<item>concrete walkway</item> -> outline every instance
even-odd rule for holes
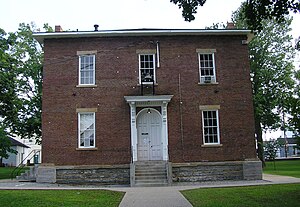
[[[194,189],[199,188],[209,188],[228,187],[245,186],[262,185],[277,184],[296,183],[300,183],[300,178],[296,178],[285,176],[270,175],[264,174],[263,176],[263,180],[253,181],[224,181],[216,182],[194,183],[185,183],[180,185],[165,187],[110,187],[88,186],[75,186],[55,184],[50,184],[27,182],[18,182],[14,180],[0,180],[0,189],[38,189],[42,190],[47,189],[73,189],[77,190],[102,189],[109,190],[126,192],[125,196],[120,204],[120,207],[154,207],[158,206],[163,207],[191,207],[192,205],[184,198],[180,192],[182,190]]]

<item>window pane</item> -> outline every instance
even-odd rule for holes
[[[201,83],[205,83],[205,77],[208,76],[212,77],[214,78],[210,80],[213,81],[215,81],[215,74],[214,69],[215,71],[214,64],[213,54],[199,54],[199,59],[200,65],[199,63],[200,71],[200,81]]]
[[[206,143],[219,143],[218,125],[217,116],[217,111],[204,111],[202,112],[203,116],[203,123],[204,141]]]
[[[94,75],[95,71],[95,67],[94,63],[95,55],[82,55],[84,56],[80,56],[80,84],[95,84],[95,80]]]
[[[79,128],[80,134],[80,146],[83,147],[94,147],[95,139],[95,133],[94,122],[94,118],[95,114],[93,113],[81,113],[80,115],[79,113],[79,117],[80,125],[79,123],[80,129]]]

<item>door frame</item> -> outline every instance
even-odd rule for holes
[[[130,108],[130,112],[131,136],[131,146],[132,162],[138,161],[137,150],[137,123],[136,121],[137,117],[136,108],[139,107],[147,108],[152,107],[161,107],[161,119],[162,127],[161,125],[162,145],[162,160],[167,161],[169,160],[168,151],[168,130],[167,111],[167,107],[173,96],[174,95],[156,95],[152,96],[124,96],[125,100],[129,104]]]
[[[139,139],[141,139],[140,135],[138,133],[138,128],[139,126],[138,119],[142,117],[140,116],[147,116],[150,112],[150,114],[154,113],[158,115],[159,117],[159,134],[160,132],[159,139],[159,143],[160,157],[162,158],[162,124],[162,120],[161,113],[155,109],[150,107],[151,108],[148,107],[144,108],[140,111],[138,113],[136,117],[137,123],[137,143],[139,143]],[[149,145],[148,151],[149,155],[149,159],[147,160],[156,160],[154,159],[153,159],[151,150],[152,146]],[[137,149],[138,155],[137,159],[140,160],[139,155],[139,145],[137,145]],[[147,123],[148,127],[152,123]],[[151,141],[151,136],[150,139],[149,141]],[[150,133],[152,132],[147,132]],[[160,160],[162,160],[161,158]]]

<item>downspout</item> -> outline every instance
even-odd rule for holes
[[[181,83],[181,76],[179,72],[178,79],[178,84],[179,100],[179,105],[180,121],[180,127],[181,137],[182,153],[182,157],[185,162],[184,149],[184,145],[183,141],[184,139],[183,122],[182,103],[183,104],[182,100]]]
[[[157,68],[161,67],[160,66],[160,50],[158,49],[160,49],[159,45],[159,41],[156,41],[156,45],[157,57]]]

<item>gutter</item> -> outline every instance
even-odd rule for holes
[[[45,39],[54,39],[75,38],[98,37],[116,37],[137,36],[176,36],[183,35],[190,36],[213,35],[245,35],[248,37],[246,42],[250,42],[254,35],[250,30],[223,29],[222,30],[216,29],[217,30],[211,29],[139,29],[135,30],[108,30],[98,31],[68,32],[36,33],[32,34],[39,43],[43,44]]]

